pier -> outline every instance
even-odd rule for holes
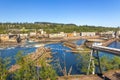
[[[92,51],[91,49],[90,60],[89,61],[88,70],[87,74],[89,74],[90,70],[90,66],[92,66],[92,74],[95,74],[95,66],[93,53],[94,55],[96,53],[97,55],[96,54],[96,58],[98,62],[98,65],[99,73],[102,77],[102,71],[100,62],[99,55],[98,51],[102,51],[107,52],[110,54],[111,54],[115,55],[120,56],[120,49],[112,48],[103,46],[95,45],[91,47]],[[96,51],[96,52],[95,52],[95,51]]]
[[[89,48],[91,48],[93,43],[96,42],[102,43],[102,46],[107,46],[111,44],[113,42],[117,40],[116,38],[112,38],[108,40],[102,40],[94,39],[96,40],[92,39],[87,39],[87,42],[84,44]]]
[[[111,54],[115,55],[120,56],[120,49],[113,48],[102,46],[92,46],[92,49],[95,50],[101,51],[108,52]]]

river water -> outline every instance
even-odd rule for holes
[[[2,49],[0,51],[0,57],[1,57],[5,59],[6,58],[10,58],[11,62],[10,65],[16,64],[15,63],[15,57],[18,52],[22,52],[24,56],[25,55],[29,54],[35,51],[36,49],[36,47],[27,47],[29,46],[23,47],[19,46],[17,47],[13,47]]]
[[[67,52],[64,50],[69,50],[71,49],[65,46],[61,43],[56,43],[52,44],[48,44],[44,46],[50,48],[51,48],[53,58],[52,58],[54,62],[50,63],[56,68],[56,70],[58,73],[58,74],[62,75],[61,72],[58,71],[61,71],[57,69],[61,69],[63,70],[65,67],[66,65],[66,70],[68,74],[69,70],[71,73],[72,74],[80,74],[80,70],[78,69],[77,64],[78,64],[77,57],[79,54],[75,54],[71,52]],[[0,56],[3,58],[11,57],[11,65],[14,64],[15,64],[15,55],[20,51],[21,51],[25,54],[23,55],[26,55],[35,51],[37,48],[33,46],[26,46],[22,47],[18,46],[19,47],[13,47],[4,49],[0,49]],[[107,47],[110,47],[116,48],[120,49],[120,42],[114,42]],[[98,55],[103,56],[111,56],[109,57],[115,56],[106,52],[100,52],[100,54]],[[76,40],[78,41],[74,41],[72,42],[76,44],[79,45],[83,44],[85,40]],[[71,72],[70,70],[72,68]]]
[[[62,43],[56,43],[54,44],[49,44],[45,46],[48,47],[49,47],[53,50],[51,50],[53,54],[53,57],[54,61],[59,60],[58,62],[61,62],[57,65],[58,67],[56,68],[60,68],[61,65],[61,67],[63,70],[65,66],[67,71],[67,73],[72,65],[72,69],[71,73],[74,74],[78,73],[79,71],[77,69],[76,65],[77,63],[76,58],[77,56],[75,55],[78,55],[71,52],[67,52],[64,50],[69,50],[71,49],[65,46],[64,47]],[[60,66],[58,66],[59,64]],[[53,62],[53,64],[54,64],[54,63]]]
[[[120,49],[120,42],[114,41],[116,42],[114,42],[109,45],[108,46],[108,47]],[[116,56],[107,52],[99,52],[99,53],[100,58],[102,56],[107,56],[109,58],[113,58],[111,57]]]

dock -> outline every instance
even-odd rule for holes
[[[92,49],[95,50],[101,51],[108,52],[111,54],[115,55],[120,56],[120,49],[113,48],[102,46],[92,46]]]
[[[112,43],[117,40],[116,38],[112,38],[112,39],[101,41],[103,42],[100,41],[101,44],[102,42],[102,46],[107,46],[111,44]],[[87,41],[85,44],[88,48],[91,48],[93,43],[94,43],[94,41],[90,42]]]

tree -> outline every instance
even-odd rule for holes
[[[21,52],[19,52],[16,57],[17,63],[18,64],[22,67],[21,68],[17,70],[13,73],[13,79],[18,80],[39,80],[41,78],[43,80],[47,80],[48,79],[52,80],[56,80],[56,73],[54,69],[53,70],[52,66],[49,65],[49,67],[45,61],[45,59],[41,58],[39,60],[39,64],[40,62],[41,66],[37,66],[36,63],[36,61],[32,61],[31,59],[26,56],[23,56]]]
[[[18,80],[37,80],[38,79],[37,74],[37,69],[34,63],[32,63],[34,62],[30,60],[32,59],[27,58],[29,59],[24,58],[26,57],[22,55],[22,52],[20,52],[16,55],[16,59],[17,65],[18,63],[21,67],[21,68],[14,72],[13,75],[13,79]]]
[[[116,56],[113,57],[115,58],[113,58],[111,63],[113,67],[113,69],[120,69],[120,57]]]
[[[116,56],[110,57],[106,56],[102,56],[101,58],[100,56],[100,66],[103,72],[106,71],[116,69],[120,69],[120,57]],[[87,73],[88,66],[89,60],[89,56],[90,58],[89,54],[84,54],[86,53],[82,54],[79,54],[81,55],[77,57],[79,58],[77,58],[79,63],[77,64],[78,68],[79,71],[80,69],[80,72],[85,74],[86,73]],[[97,59],[94,58],[94,60],[96,68],[98,68],[98,64]],[[90,68],[90,74],[92,70],[91,69],[93,68]]]
[[[43,59],[41,62],[41,66],[42,66],[40,69],[40,77],[44,80],[48,80],[46,79],[51,80],[56,80],[57,76],[56,72],[55,71],[52,67],[52,66],[49,65],[48,67]]]
[[[10,62],[9,63],[9,58],[6,58],[5,60],[1,58],[0,59],[0,80],[6,80],[9,75],[8,72],[7,68],[8,70],[8,67],[7,67]]]
[[[80,54],[77,58],[78,62],[77,67],[78,65],[78,70],[80,70],[80,72],[86,74],[88,69],[89,59],[90,57],[88,53],[84,53],[86,54]],[[90,72],[91,72],[91,71],[90,70]]]

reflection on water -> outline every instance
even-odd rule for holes
[[[120,42],[114,41],[116,42],[111,43],[108,47],[110,47],[120,49]]]
[[[80,40],[73,41],[73,43],[78,44],[76,45],[81,45],[85,43],[83,42],[87,41],[82,39]]]
[[[4,49],[1,49],[0,52],[0,57],[4,58],[8,58],[8,56],[11,60],[11,65],[15,63],[15,55],[20,51],[22,51],[24,55],[26,55],[30,53],[35,51],[37,49],[34,47],[23,47],[17,46],[19,47],[12,47]]]
[[[54,62],[52,62],[52,66],[53,64],[55,67],[55,62],[56,63],[60,63],[60,65],[57,64],[56,67],[58,66],[59,68],[61,65],[62,70],[63,68],[64,70],[64,64],[66,67],[66,69],[68,73],[71,66],[72,66],[71,74],[80,74],[80,68],[79,71],[77,65],[80,61],[78,63],[78,60],[76,60],[79,54],[75,54],[71,52],[67,52],[64,50],[69,50],[71,49],[65,46],[64,47],[62,43],[55,43],[53,44],[49,44],[45,45],[45,47],[50,48],[51,48],[52,53],[53,57],[54,58],[52,58]],[[30,43],[30,45],[28,42],[27,45],[26,45],[22,47],[18,46],[19,47],[12,47],[4,49],[0,49],[0,55],[2,58],[11,57],[11,61],[13,65],[15,62],[15,56],[18,52],[19,51],[23,51],[24,55],[26,55],[30,53],[35,51],[37,49],[33,46],[31,46],[35,44],[33,43],[34,44]],[[111,47],[120,49],[120,42],[114,42],[107,47]],[[109,54],[106,52],[98,52],[100,53],[99,56],[106,56],[111,58],[115,55]],[[79,45],[83,44],[85,40],[77,40],[79,41],[74,41],[74,44],[75,42],[78,46]],[[61,70],[57,70],[58,68],[56,68],[56,70],[61,76],[63,74],[59,71]],[[86,66],[88,66],[87,64]]]
[[[77,62],[76,58],[76,54],[75,54],[71,52],[67,52],[64,50],[69,50],[71,49],[62,45],[64,44],[60,43],[57,43],[53,44],[49,44],[45,46],[51,48],[51,50],[53,54],[53,58],[54,60],[58,60],[59,59],[60,64],[63,70],[64,66],[65,68],[64,63],[67,64],[66,65],[67,73],[72,65],[72,69],[71,74],[77,74],[80,72],[78,71],[77,70],[77,65],[76,67]],[[64,61],[65,61],[65,62],[64,62]]]

